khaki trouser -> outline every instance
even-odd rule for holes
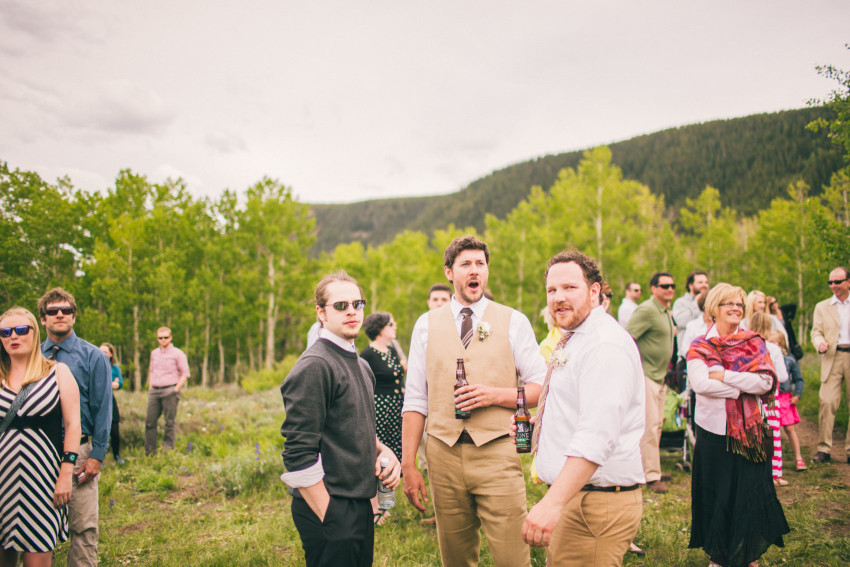
[[[833,438],[833,431],[835,415],[840,405],[842,393],[842,380],[846,391],[846,401],[850,404],[850,352],[836,352],[830,371],[825,381],[821,383],[819,394],[819,436],[817,450],[829,454],[831,453]],[[850,457],[850,427],[845,440],[845,455],[835,456],[839,458]]]
[[[495,440],[480,447],[470,444],[456,444],[450,447],[432,435],[428,440],[426,450],[429,467],[429,478],[437,520],[437,532],[443,567],[476,567],[479,563],[480,541],[479,529],[483,526],[496,567],[530,567],[530,549],[522,540],[522,526],[527,514],[525,485],[520,458],[509,438]]]
[[[69,567],[96,566],[98,562],[97,554],[98,536],[98,483],[100,474],[90,481],[81,485],[77,483],[77,477],[92,450],[91,441],[80,446],[77,460],[74,469],[72,481],[72,498],[68,505],[69,523],[69,547],[67,564]]]
[[[641,440],[640,445],[643,467],[647,484],[659,480],[661,476],[660,453],[659,449],[664,415],[665,400],[667,388],[665,384],[659,384],[645,376],[646,394],[646,425],[645,432]]]
[[[176,441],[176,419],[178,403],[182,394],[174,392],[173,387],[151,388],[149,392],[145,423],[145,452],[147,456],[156,452],[157,446],[157,430],[159,417],[164,413],[165,423],[162,449],[173,449]]]
[[[552,535],[547,552],[547,560],[550,567],[574,566],[579,567],[591,566],[596,567],[621,566],[624,555],[638,530],[642,514],[642,494],[640,488],[627,492],[579,492],[564,508],[560,519]]]

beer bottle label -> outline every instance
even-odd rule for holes
[[[530,452],[531,448],[532,430],[532,425],[527,421],[516,421],[516,449],[518,453]]]

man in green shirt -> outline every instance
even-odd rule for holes
[[[669,475],[661,475],[659,446],[661,435],[666,393],[665,379],[673,353],[674,325],[670,310],[670,305],[675,293],[675,284],[671,273],[659,272],[653,275],[650,281],[651,298],[640,305],[630,318],[626,328],[636,342],[639,349],[646,385],[646,429],[641,442],[641,451],[644,471],[648,488],[657,493],[667,492],[668,488],[663,481],[669,479]]]

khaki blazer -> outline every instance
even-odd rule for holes
[[[830,372],[835,357],[839,330],[839,319],[837,307],[836,305],[831,304],[832,297],[822,301],[817,304],[814,311],[813,324],[811,332],[811,340],[816,350],[823,341],[829,344],[828,350],[824,353],[819,355],[821,358],[821,382],[825,382]]]

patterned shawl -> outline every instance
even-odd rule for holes
[[[773,398],[776,385],[776,373],[765,343],[761,336],[751,331],[740,331],[726,336],[707,339],[703,336],[693,341],[687,355],[687,360],[702,359],[709,368],[720,365],[726,370],[770,375],[773,379],[771,387],[768,392],[760,396],[742,392],[737,399],[726,399],[727,428],[726,426],[727,451],[739,454],[754,462],[763,462],[767,457],[764,445],[765,437],[765,426],[758,403],[759,397],[765,406],[773,404]]]

